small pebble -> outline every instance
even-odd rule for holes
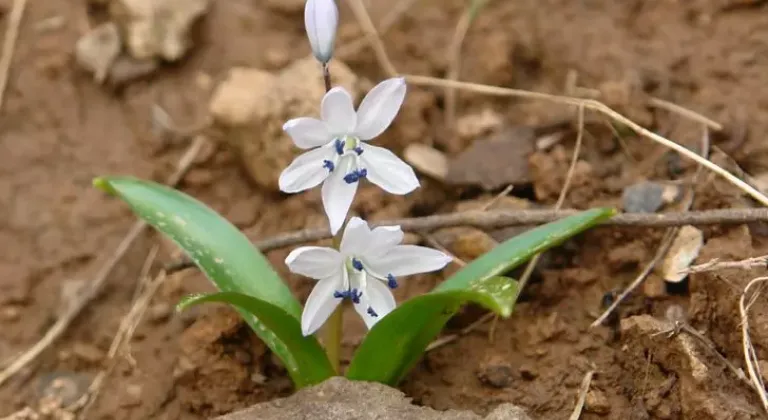
[[[511,385],[513,377],[513,370],[510,364],[503,360],[493,359],[481,366],[480,370],[477,375],[481,382],[495,388],[504,388]]]
[[[631,213],[653,213],[660,209],[664,203],[663,197],[665,187],[659,183],[647,182],[635,184],[624,189],[622,200],[624,211]]]
[[[593,389],[587,392],[585,403],[585,411],[601,415],[605,415],[609,413],[611,409],[609,401],[605,394],[601,391]]]
[[[519,370],[522,378],[530,381],[535,379],[538,377],[538,373],[534,370],[533,366],[527,365],[522,365]]]
[[[0,321],[9,322],[9,323],[18,321],[20,318],[21,312],[19,308],[15,306],[8,306],[0,309]]]
[[[72,353],[79,359],[86,362],[91,363],[98,363],[102,361],[104,357],[104,352],[97,347],[91,344],[83,342],[76,342],[72,348]]]
[[[151,306],[148,310],[148,318],[150,322],[157,324],[162,323],[166,321],[170,318],[173,308],[167,303],[163,302],[159,302]]]

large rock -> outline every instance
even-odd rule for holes
[[[253,68],[233,68],[226,79],[217,88],[210,103],[209,110],[217,128],[223,131],[222,140],[237,152],[247,172],[256,184],[277,192],[279,174],[300,151],[283,131],[282,126],[288,119],[307,116],[318,117],[320,104],[325,92],[320,65],[311,56],[295,63],[276,74]],[[361,95],[361,82],[346,65],[334,60],[330,69],[334,86],[344,86],[355,99]]]
[[[353,382],[341,377],[335,377],[315,386],[301,390],[290,397],[259,404],[248,409],[222,416],[214,420],[342,420],[347,419],[364,420],[368,419],[387,420],[531,420],[524,410],[512,404],[501,404],[485,418],[471,412],[451,410],[445,412],[413,405],[403,393],[395,389],[377,383]]]

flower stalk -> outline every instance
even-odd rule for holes
[[[341,374],[340,366],[341,354],[341,342],[343,335],[343,315],[344,305],[342,302],[333,312],[324,326],[322,332],[322,341],[327,355],[336,374]],[[333,248],[339,250],[345,225],[333,238]],[[324,74],[327,74],[327,66],[324,66]],[[328,78],[325,86],[329,86],[330,82]]]

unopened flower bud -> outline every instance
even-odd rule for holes
[[[324,64],[329,62],[332,58],[338,23],[338,9],[334,0],[307,0],[305,7],[305,26],[313,54],[317,60]]]

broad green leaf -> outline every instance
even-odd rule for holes
[[[153,182],[127,177],[108,177],[94,179],[94,185],[124,200],[132,209],[136,215],[166,235],[182,248],[194,262],[221,291],[242,293],[275,306],[297,322],[301,315],[301,306],[288,288],[266,259],[237,228],[204,204],[180,191]],[[313,379],[323,376],[330,367],[330,363],[320,364],[314,367],[301,364],[282,340],[255,316],[239,308],[240,313],[258,335],[283,362],[297,387],[311,384]]]
[[[536,254],[558,245],[567,239],[615,215],[614,209],[593,209],[532,229],[501,244],[486,254],[476,259],[452,276],[429,293],[409,300],[383,318],[369,332],[353,357],[346,376],[352,379],[380,382],[395,386],[417,361],[428,345],[439,333],[447,322],[462,305],[470,302],[479,304],[505,317],[511,314],[518,292],[516,282],[501,275],[526,261]]]
[[[466,303],[475,303],[506,317],[510,315],[518,294],[517,282],[507,277],[491,277],[473,282],[468,288],[429,293],[410,299],[387,315],[371,329],[357,350],[347,372],[347,377],[354,380],[376,381],[394,386],[402,379],[419,358],[429,344],[440,332],[448,320]]]
[[[251,314],[261,321],[255,325],[259,328],[265,328],[278,337],[290,353],[300,371],[306,374],[301,378],[308,384],[319,383],[335,374],[332,368],[324,350],[313,336],[303,337],[300,322],[280,308],[265,301],[241,293],[231,292],[221,292],[212,294],[196,295],[187,297],[177,306],[179,310],[202,303],[211,302],[227,303],[244,312]]]
[[[611,208],[598,208],[589,210],[534,228],[504,242],[464,267],[434,289],[436,291],[442,291],[466,288],[471,282],[480,279],[500,275],[519,266],[537,254],[559,245],[566,240],[612,217],[617,212]]]

